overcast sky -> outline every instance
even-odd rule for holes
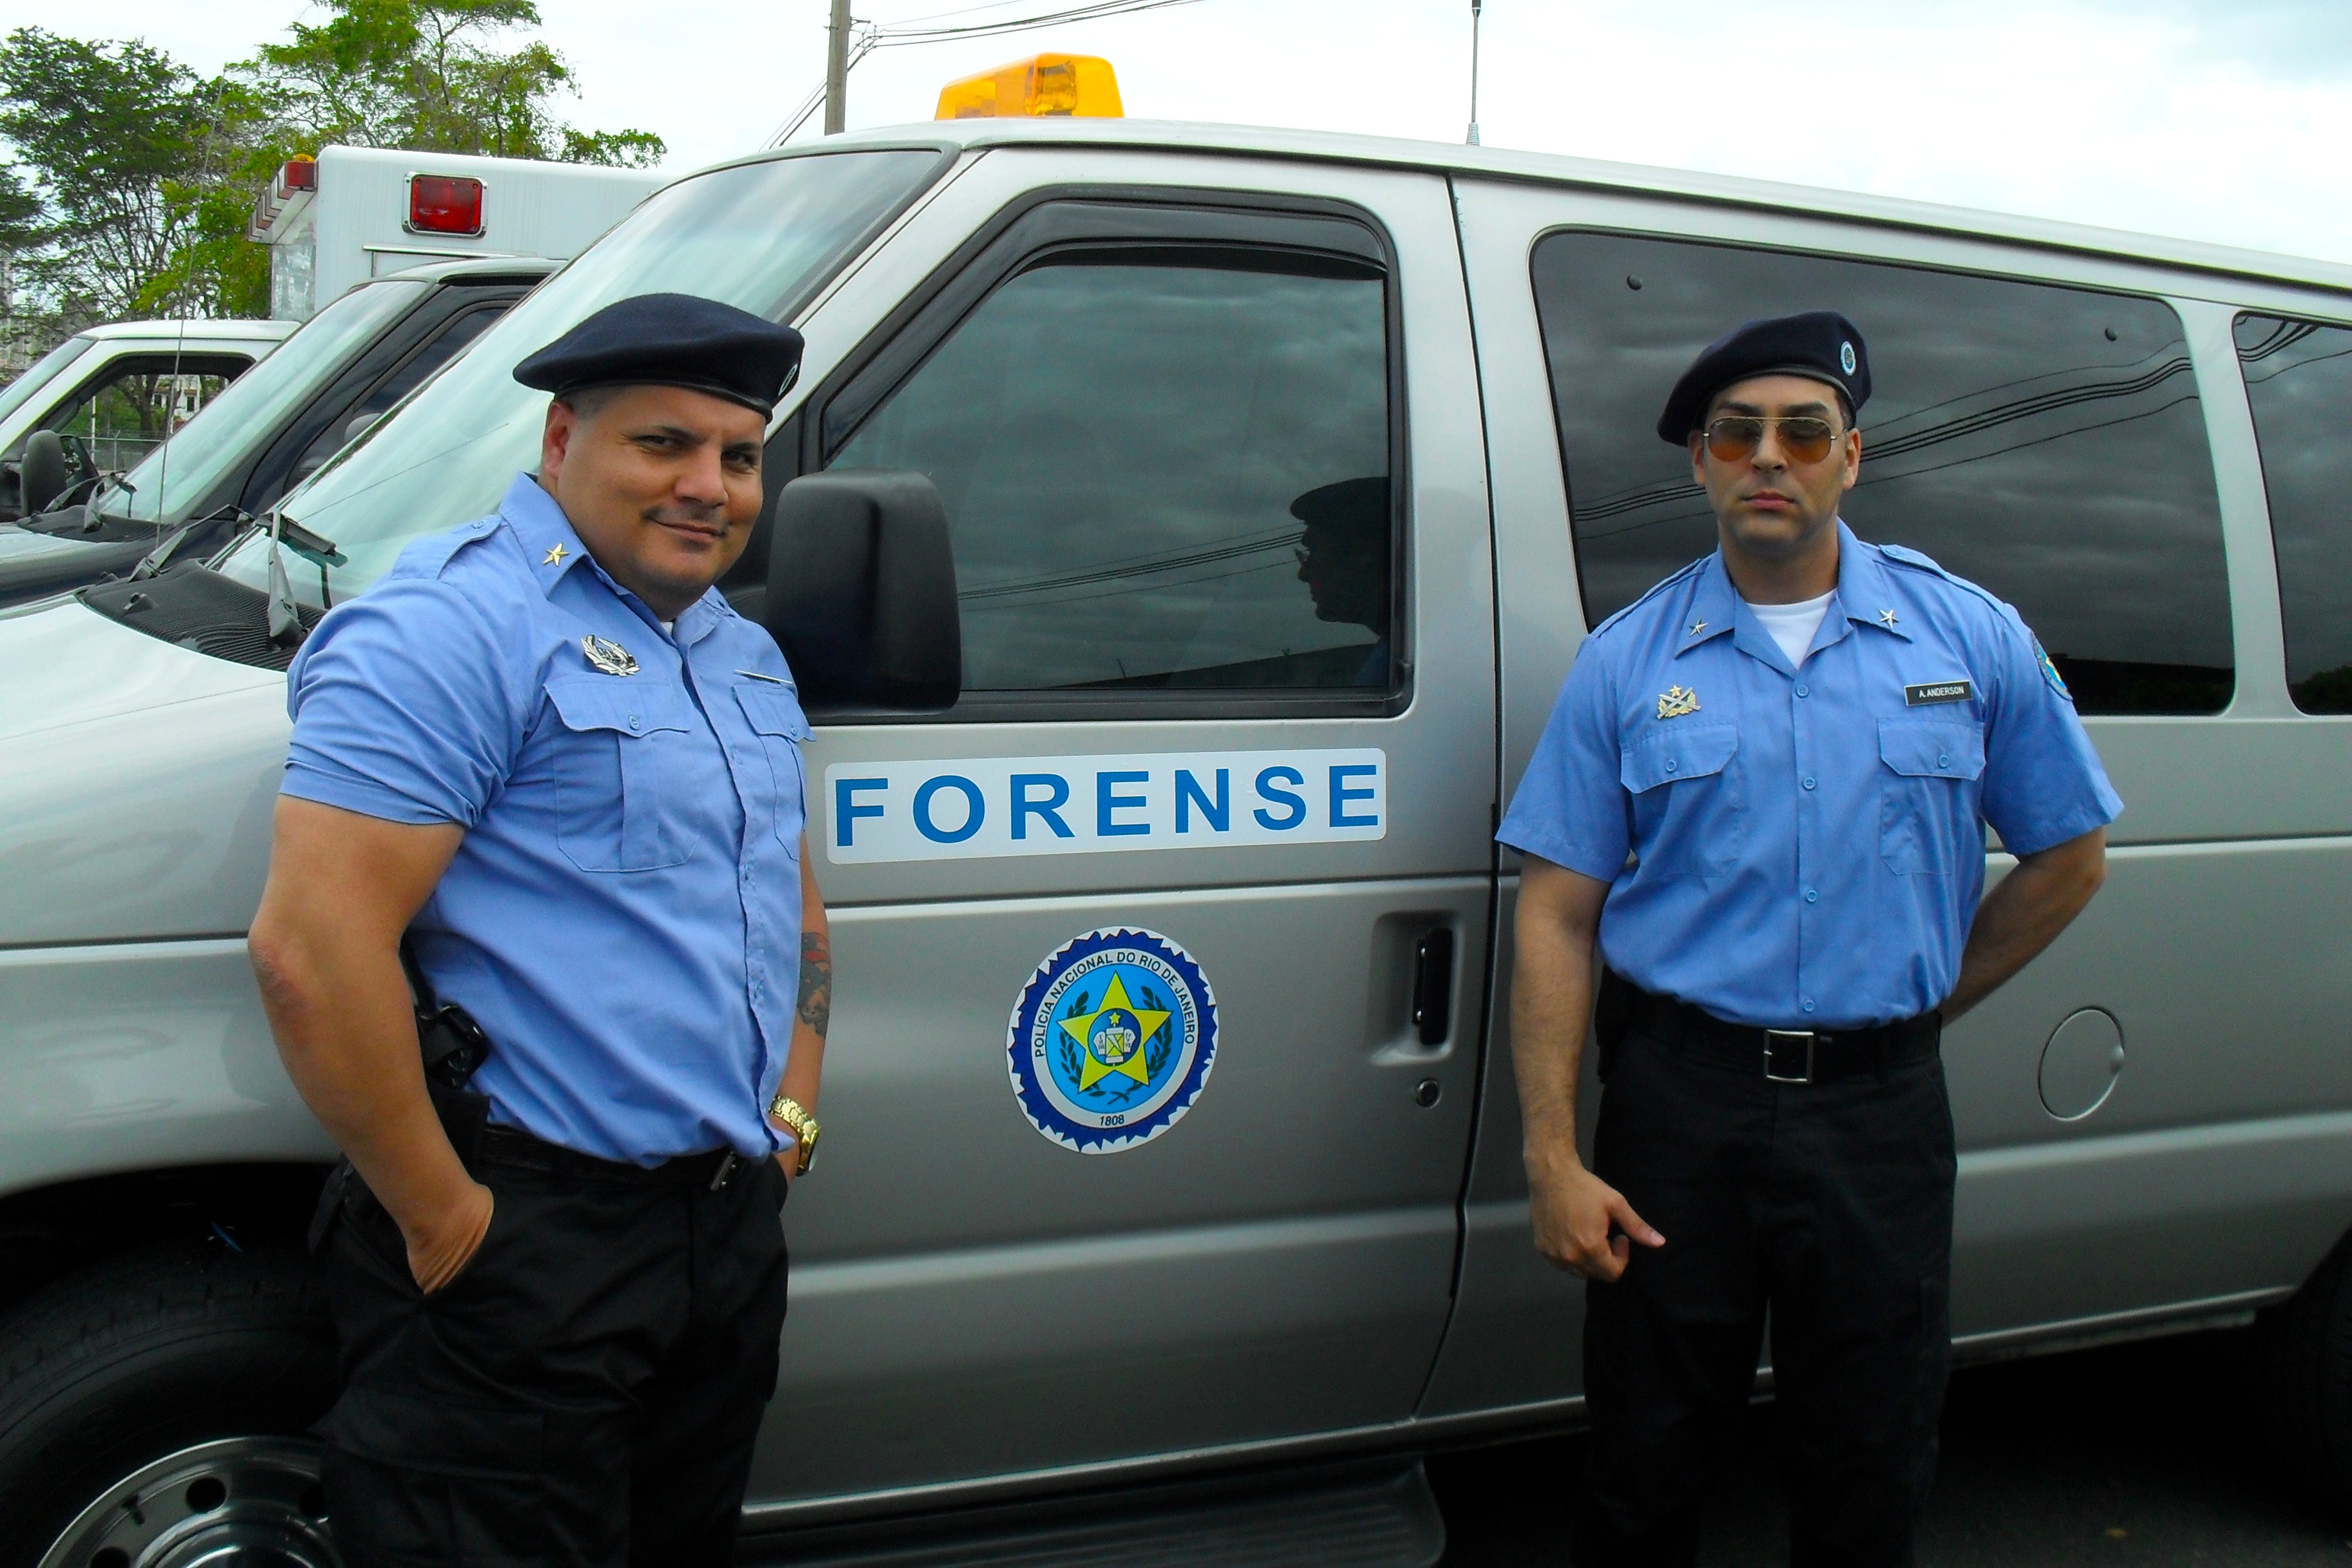
[[[1748,175],[1969,205],[2352,261],[2352,5],[2344,0],[1841,0],[1766,5],[1749,0],[1486,0],[1480,118],[1486,144]],[[1099,54],[1113,60],[1130,116],[1296,126],[1460,142],[1468,118],[1468,0],[1201,0],[1159,12],[1016,36],[877,51],[850,78],[852,128],[928,120],[944,81],[1042,49]],[[641,0],[541,0],[548,38],[575,66],[583,93],[561,112],[585,129],[644,128],[666,137],[677,170],[756,149],[823,77],[826,0],[716,0],[649,5]],[[210,72],[324,6],[274,0],[0,0],[0,21],[90,37],[138,36]],[[1068,0],[856,0],[858,16],[890,25],[955,10],[972,21],[1056,9]]]

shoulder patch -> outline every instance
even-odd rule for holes
[[[1589,636],[1598,637],[1654,598],[1698,572],[1712,556],[1701,557],[1673,573],[1592,628]]]
[[[2038,667],[2046,684],[2058,695],[2071,704],[2074,700],[2063,677],[2047,653],[2035,637],[2029,632]]]
[[[494,516],[476,520],[436,534],[424,536],[404,547],[387,576],[403,576],[437,578],[443,575],[453,559],[467,548],[494,537],[502,526],[501,520]]]

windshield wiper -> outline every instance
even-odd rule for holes
[[[294,520],[279,512],[273,513],[271,525],[275,537],[320,565],[340,567],[349,563],[335,543],[304,528]]]
[[[224,521],[247,525],[253,520],[240,508],[229,504],[204,517],[191,520],[167,534],[136,565],[126,580],[137,581],[158,574],[189,536],[202,527]]]

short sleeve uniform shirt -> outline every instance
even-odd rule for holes
[[[1838,588],[1802,661],[1793,665],[1736,591],[1717,552],[1676,574],[1597,629],[1584,643],[1497,836],[1503,843],[1609,884],[1599,936],[1605,961],[1633,983],[1741,1025],[1788,1028],[1855,1028],[1924,1014],[1949,994],[1983,884],[1986,822],[2017,855],[2052,847],[2114,820],[2122,808],[2057,672],[2011,607],[1913,551],[1863,542],[1841,521]]]
[[[411,545],[379,584],[323,617],[289,671],[293,730],[283,793],[397,823],[459,825],[463,844],[411,928],[421,965],[441,999],[461,1003],[491,1037],[492,1053],[472,1085],[490,1099],[492,1121],[603,1158],[644,1164],[725,1146],[756,1158],[782,1145],[763,1110],[786,1065],[798,981],[805,722],[791,674],[772,639],[709,592],[668,629],[590,558],[556,501],[523,474],[492,516]]]

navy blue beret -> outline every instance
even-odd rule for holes
[[[716,300],[673,292],[631,297],[603,308],[514,366],[513,378],[527,386],[557,394],[595,386],[634,384],[672,385],[709,394],[769,415],[797,375],[804,341],[796,331]]]
[[[1843,391],[1850,409],[1857,413],[1871,393],[1871,380],[1866,346],[1859,331],[1842,314],[1832,311],[1814,311],[1747,322],[1705,348],[1675,384],[1655,427],[1661,438],[1677,446],[1685,444],[1690,432],[1700,427],[1712,399],[1726,387],[1752,377],[1776,374],[1796,374],[1829,384]]]

